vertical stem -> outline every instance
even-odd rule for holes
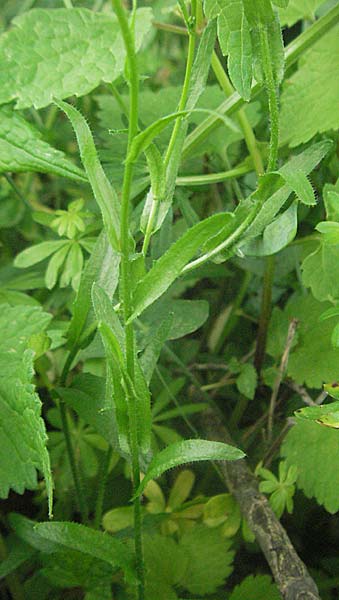
[[[178,112],[184,110],[188,96],[191,76],[194,59],[196,40],[196,29],[195,25],[188,31],[189,38],[188,51],[185,76],[182,92],[178,107]],[[174,126],[164,160],[165,167],[167,167],[178,135],[180,130],[181,116],[176,121]],[[192,1],[192,18],[196,20],[196,3]]]
[[[264,75],[265,83],[267,89],[270,119],[270,149],[267,170],[268,172],[272,171],[276,168],[278,156],[279,134],[279,113],[278,90],[273,71],[268,36],[266,27],[260,27],[259,29],[261,53],[261,58]]]
[[[274,256],[268,256],[266,260],[266,267],[264,275],[263,292],[261,308],[261,312],[259,320],[259,324],[256,349],[254,360],[254,365],[259,375],[260,374],[264,358],[265,352],[267,333],[271,310],[271,305],[272,287],[274,275],[275,257]]]
[[[129,221],[130,215],[130,193],[134,167],[133,163],[127,162],[125,167],[121,203],[121,214],[120,239],[122,259],[121,266],[120,291],[125,327],[126,357],[126,366],[129,377],[134,382],[135,345],[133,324],[126,324],[132,312],[131,278]],[[132,141],[138,131],[138,112],[139,80],[137,60],[136,56],[134,38],[124,9],[121,0],[112,0],[113,7],[117,15],[127,54],[130,94],[128,145],[129,150]],[[136,568],[138,580],[137,589],[137,600],[145,600],[145,582],[142,539],[140,497],[134,499],[134,536],[136,559]],[[133,485],[134,491],[138,488],[140,481],[139,448],[138,441],[138,422],[137,409],[134,399],[130,395],[128,402]],[[136,1],[132,7],[136,9]]]
[[[67,410],[63,400],[61,398],[58,402],[63,434],[65,439],[66,448],[72,474],[78,506],[81,514],[82,520],[85,524],[88,520],[88,508],[79,471],[77,465],[73,446],[71,438],[71,434],[68,421]],[[60,379],[60,386],[64,387],[73,361],[77,353],[77,348],[75,346],[69,353],[65,362]]]
[[[253,165],[258,176],[264,172],[264,168],[262,158],[257,146],[257,142],[253,130],[243,109],[238,110],[236,117],[243,132],[246,145],[250,155],[253,161]],[[216,53],[213,52],[211,64],[212,68],[220,86],[224,92],[226,96],[231,96],[234,92],[233,87]]]
[[[95,514],[94,523],[94,528],[99,529],[101,522],[103,510],[103,505],[108,474],[108,471],[113,451],[112,447],[110,445],[102,461],[99,477],[99,487],[96,500]]]

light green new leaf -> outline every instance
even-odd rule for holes
[[[311,406],[296,410],[295,414],[298,419],[306,420],[318,423],[325,426],[336,429],[339,429],[339,402],[332,402],[329,404],[317,406]],[[334,384],[326,384],[323,389],[331,394],[331,389],[334,389],[334,393],[338,393],[338,384],[332,385]]]
[[[275,356],[275,340],[278,336],[281,341],[286,340],[289,320],[295,317],[298,321],[298,339],[290,354],[287,371],[288,376],[301,385],[305,384],[311,388],[321,389],[324,381],[336,381],[338,374],[339,350],[332,347],[331,338],[333,327],[331,320],[320,321],[320,317],[331,305],[327,302],[319,302],[309,294],[295,295],[288,302],[282,313],[269,328],[268,343],[268,352]],[[281,323],[284,319],[285,328],[282,332]]]
[[[252,364],[246,363],[242,368],[240,374],[237,378],[236,383],[238,389],[240,393],[244,395],[246,398],[253,399],[257,385],[257,374],[256,370]]]
[[[80,417],[86,423],[90,425],[112,446],[116,446],[117,438],[117,429],[112,406],[107,401],[105,393],[105,382],[104,378],[94,376],[87,373],[83,373],[76,377],[72,383],[72,386],[67,388],[57,388],[57,392],[61,397]]]
[[[146,486],[149,481],[158,477],[168,470],[172,468],[186,463],[209,460],[237,460],[242,458],[246,455],[240,449],[220,442],[213,442],[205,440],[194,439],[192,440],[186,440],[172,444],[160,452],[153,458],[143,479],[136,493],[136,496],[141,495]]]
[[[339,53],[337,52],[339,27],[336,26],[317,42],[303,57],[298,70],[289,78],[284,87],[281,98],[281,132],[280,141],[282,145],[288,143],[293,147],[306,142],[318,133],[322,133],[332,129],[337,130],[339,125],[339,113],[337,107],[339,80]]]
[[[89,93],[102,82],[112,82],[123,74],[126,55],[125,49],[117,19],[114,15],[96,12],[81,8],[61,9],[32,9],[15,18],[12,22],[13,28],[0,36],[0,61],[2,66],[0,78],[0,104],[17,100],[16,108],[36,107],[41,108],[51,103],[54,98],[63,99],[74,95],[81,96]],[[136,12],[137,46],[141,44],[143,37],[151,28],[152,10],[143,8]]]
[[[277,588],[272,582],[271,578],[267,575],[260,575],[254,576],[250,575],[244,579],[241,583],[234,588],[228,600],[242,600],[246,599],[257,600],[281,600],[281,597]]]
[[[62,246],[53,256],[49,262],[46,272],[45,277],[45,282],[47,289],[51,289],[55,286],[59,273],[59,272],[70,249],[70,245],[69,243]]]
[[[85,173],[66,158],[63,152],[57,150],[41,139],[41,135],[39,131],[29,123],[17,112],[7,106],[0,108],[0,172],[35,172],[48,173],[69,178],[77,181],[86,182],[87,180]]]
[[[253,70],[252,65],[252,44],[250,27],[246,17],[242,0],[231,0],[224,2],[215,3],[222,7],[218,13],[218,37],[221,49],[224,55],[228,55],[228,68],[230,78],[235,88],[242,97],[247,101],[250,99]],[[208,0],[205,3],[207,17],[209,15],[209,10],[214,1]]]
[[[48,540],[70,549],[76,550],[104,561],[108,563],[114,568],[120,568],[123,570],[127,580],[131,583],[135,583],[136,579],[133,564],[133,554],[122,541],[114,537],[76,523],[57,522],[51,523],[40,523],[36,525],[35,529],[40,536]]]
[[[324,0],[290,0],[287,7],[287,2],[283,3],[283,1],[278,2],[278,0],[275,0],[273,3],[282,8],[279,11],[279,16],[281,24],[290,27],[300,20],[305,19],[311,21],[313,21],[315,17],[315,11],[320,5],[324,3]]]
[[[91,295],[92,287],[94,282],[98,283],[106,292],[112,298],[118,283],[120,257],[112,248],[107,239],[106,233],[103,231],[99,236],[91,256],[86,265],[81,277],[79,289],[73,307],[73,314],[67,334],[70,347],[76,345],[82,336],[86,333],[85,328],[91,327],[94,319],[93,309],[91,311]]]
[[[242,247],[242,251],[249,256],[268,256],[277,253],[285,247],[294,239],[297,232],[297,202],[293,202],[289,208],[273,220],[265,229],[262,237],[257,238]]]
[[[54,241],[50,241],[42,242],[36,245],[28,247],[17,255],[14,261],[14,266],[18,268],[26,268],[31,266],[45,259],[52,254],[63,248],[64,246],[69,245],[69,240],[56,240]]]
[[[233,217],[231,213],[219,213],[204,220],[188,230],[178,241],[174,243],[164,255],[158,260],[147,274],[140,281],[136,287],[133,300],[134,304],[134,309],[130,321],[134,319],[139,315],[158,298],[164,293],[180,274],[183,268],[195,255],[199,249],[210,237],[215,236],[224,230],[226,238],[231,228]]]
[[[288,433],[283,443],[281,453],[286,460],[288,465],[295,465],[298,470],[297,486],[302,490],[308,498],[314,497],[318,503],[331,513],[337,512],[339,508],[339,497],[338,493],[339,483],[339,431],[326,427],[322,427],[316,423],[299,421]]]
[[[326,244],[322,238],[318,248],[307,256],[302,263],[302,280],[304,285],[310,288],[314,297],[320,301],[330,300],[332,302],[339,300],[339,272],[338,268],[339,262],[339,244],[334,245]]]
[[[94,196],[98,204],[101,211],[104,224],[109,240],[114,250],[119,250],[119,202],[115,191],[109,182],[102,167],[97,154],[92,134],[88,125],[85,119],[77,109],[69,104],[61,101],[55,103],[65,112],[71,122],[76,135],[82,161],[92,188]]]
[[[41,403],[32,383],[33,369],[33,351],[27,350],[31,336],[41,332],[46,328],[51,319],[50,315],[42,312],[40,308],[28,306],[14,306],[2,305],[0,313],[0,408],[1,416],[0,439],[0,497],[6,498],[10,489],[22,494],[25,488],[30,489],[35,489],[37,485],[36,469],[42,471],[45,478],[47,491],[49,499],[49,512],[52,513],[52,492],[53,488],[49,457],[46,446],[47,438],[44,422],[41,417]]]

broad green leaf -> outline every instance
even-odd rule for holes
[[[220,586],[221,586],[233,570],[232,565],[234,553],[231,549],[231,541],[221,535],[219,528],[209,528],[201,524],[197,525],[185,532],[181,538],[179,546],[189,558],[188,566],[184,576],[181,580],[181,585],[192,594],[201,596],[212,593]]]
[[[231,213],[219,213],[202,221],[187,231],[178,241],[174,243],[164,255],[158,260],[147,274],[141,280],[136,287],[133,300],[134,304],[134,309],[130,321],[134,319],[139,315],[158,298],[164,293],[180,274],[182,269],[195,255],[201,246],[212,236],[216,235],[224,230],[226,238],[231,227],[233,219]]]
[[[311,406],[296,410],[295,414],[298,419],[306,420],[315,422],[322,425],[332,428],[337,429],[339,428],[339,402],[332,402],[329,404],[317,406]],[[326,384],[323,389],[331,394],[330,390],[332,389],[337,390],[337,384],[334,386],[330,384]]]
[[[286,460],[288,465],[295,465],[298,470],[297,486],[302,490],[308,498],[315,498],[319,504],[324,506],[327,511],[334,514],[339,508],[339,498],[338,494],[339,478],[339,432],[335,429],[321,426],[314,422],[298,422],[288,433],[282,445],[281,454]]]
[[[209,304],[204,300],[195,300],[169,299],[165,298],[161,299],[145,310],[142,316],[142,332],[140,332],[139,348],[141,349],[148,340],[152,340],[154,330],[159,322],[165,320],[168,315],[172,313],[173,317],[167,339],[178,339],[195,331],[205,323],[209,314]]]
[[[240,393],[244,395],[246,398],[253,399],[257,385],[257,373],[253,365],[248,363],[242,367],[240,374],[237,378],[236,383],[238,389]]]
[[[112,406],[108,403],[105,392],[105,380],[87,373],[83,373],[75,378],[71,387],[65,388],[57,388],[57,392],[61,397],[80,417],[86,423],[90,425],[112,446],[116,446],[117,438],[117,431]]]
[[[320,5],[324,3],[324,0],[290,0],[286,9],[282,1],[280,4],[277,0],[273,3],[282,8],[279,11],[279,16],[281,24],[290,27],[300,20],[305,19],[311,21],[313,21],[315,17],[315,11]],[[287,2],[284,4],[287,5]]]
[[[252,44],[250,27],[246,17],[242,0],[227,0],[223,2],[219,0],[205,0],[206,17],[218,16],[218,37],[221,49],[224,55],[228,55],[228,68],[230,78],[235,88],[242,97],[246,100],[250,100],[253,68],[252,70]],[[219,9],[215,10],[218,5]]]
[[[77,109],[71,105],[61,101],[56,103],[59,108],[65,112],[71,123],[76,135],[82,161],[95,197],[101,211],[104,224],[109,240],[114,250],[119,250],[119,202],[114,189],[109,182],[106,176],[98,157],[91,131],[85,119]]]
[[[288,5],[290,0],[272,0],[272,3],[276,6],[280,8],[286,8]]]
[[[69,240],[56,240],[54,241],[47,241],[27,248],[17,255],[14,261],[15,267],[20,268],[26,268],[38,263],[67,245],[69,245]]]
[[[254,576],[250,575],[234,588],[228,600],[243,600],[246,598],[253,600],[281,600],[281,597],[277,588],[268,575],[258,575]]]
[[[46,483],[46,487],[49,499],[49,512],[52,513],[52,492],[53,488],[49,457],[46,446],[47,438],[44,422],[41,417],[41,403],[32,383],[33,369],[33,351],[28,349],[30,338],[44,330],[50,321],[52,316],[42,312],[40,308],[28,306],[12,307],[2,305],[0,315],[0,411],[2,416],[1,420],[0,437],[1,466],[0,471],[0,497],[7,498],[10,489],[22,494],[25,489],[35,489],[37,485],[37,469],[43,473]]]
[[[80,96],[87,94],[103,82],[112,82],[123,74],[126,54],[117,18],[113,15],[91,11],[83,8],[61,9],[33,9],[13,19],[11,29],[0,37],[0,60],[2,67],[0,82],[0,103],[4,104],[17,99],[16,108],[36,107],[41,108],[51,103],[55,98],[62,99],[75,95]],[[139,48],[145,34],[150,30],[152,14],[151,9],[140,9],[136,14],[137,44]]]
[[[159,325],[156,329],[152,331],[152,338],[146,346],[144,351],[140,359],[140,363],[147,385],[149,385],[155,368],[159,358],[162,349],[165,342],[168,338],[171,329],[173,318],[173,314],[169,313],[168,317],[161,321],[159,318]]]
[[[338,373],[339,350],[332,347],[331,340],[333,325],[330,320],[321,322],[319,318],[330,305],[328,302],[319,302],[309,294],[299,295],[295,294],[289,300],[281,316],[285,322],[285,332],[281,331],[281,327],[278,322],[280,318],[275,320],[275,325],[269,328],[268,345],[269,353],[274,347],[274,340],[276,335],[286,340],[289,320],[293,318],[298,318],[298,339],[290,354],[287,371],[288,376],[300,384],[305,384],[311,388],[321,389],[324,381],[336,381]]]
[[[130,584],[135,582],[135,575],[133,565],[133,555],[121,540],[76,523],[57,522],[51,523],[43,523],[37,524],[35,528],[38,534],[49,541],[55,542],[64,547],[79,551],[109,563],[114,568],[121,568]]]
[[[306,142],[318,133],[322,133],[332,129],[336,130],[339,125],[339,117],[337,109],[337,92],[339,84],[339,58],[337,50],[338,26],[336,26],[323,37],[304,55],[297,71],[291,76],[283,89],[281,100],[281,144],[288,144],[293,147]]]
[[[339,298],[339,280],[338,276],[339,244],[333,245],[327,244],[322,238],[317,249],[308,255],[301,264],[302,272],[302,280],[304,285],[310,288],[314,297],[320,301],[330,300],[332,302],[336,302]]]
[[[137,496],[141,495],[146,486],[149,481],[160,476],[166,471],[174,467],[184,464],[192,462],[210,460],[237,460],[246,456],[240,449],[223,443],[197,439],[194,439],[172,444],[160,452],[153,458],[143,479],[136,493]]]
[[[39,131],[29,123],[17,112],[7,106],[0,108],[0,172],[35,172],[48,173],[69,178],[76,181],[87,182],[86,174],[65,157],[64,153],[54,148],[40,138],[42,137]]]
[[[0,580],[13,572],[28,560],[34,556],[35,552],[32,547],[16,537],[13,540],[12,535],[9,539],[10,542],[12,542],[12,546],[9,550],[8,554],[2,561],[0,567]],[[7,546],[8,537],[6,540],[6,544]]]
[[[81,338],[88,328],[92,325],[94,318],[93,310],[91,308],[91,292],[94,281],[106,291],[110,298],[113,296],[118,283],[120,257],[112,248],[104,231],[99,236],[93,251],[82,273],[78,293],[74,302],[72,318],[70,324],[67,334],[70,347],[78,344]]]
[[[276,217],[265,229],[262,237],[257,238],[246,245],[242,246],[242,251],[249,256],[265,256],[275,254],[284,248],[294,239],[297,232],[297,203],[293,202],[289,208],[281,214]]]
[[[68,548],[59,550],[51,554],[41,556],[42,567],[39,573],[43,576],[45,585],[47,581],[55,588],[67,589],[66,593],[71,594],[69,588],[81,588],[85,595],[83,600],[111,600],[112,596],[111,591],[111,583],[113,572],[113,568],[108,563],[81,552],[75,551]],[[76,590],[72,593],[76,594]]]
[[[270,174],[269,178],[275,178],[277,189],[274,189],[274,179],[271,185],[271,190],[268,195],[263,207],[247,231],[244,240],[248,240],[259,235],[273,220],[288,198],[294,189],[288,185],[283,185],[281,181],[277,180],[277,174]],[[311,146],[304,151],[293,157],[277,172],[284,180],[288,174],[297,171],[308,175],[326,155],[332,147],[332,142],[328,139]]]

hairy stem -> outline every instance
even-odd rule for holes
[[[270,255],[266,260],[266,264],[264,276],[262,298],[261,308],[257,338],[256,350],[254,360],[254,365],[259,375],[260,374],[265,354],[267,333],[271,311],[271,306],[272,288],[274,275],[275,257]]]
[[[295,64],[302,54],[321,38],[339,22],[339,4],[331,10],[317,21],[288,45],[285,51],[285,70]],[[211,115],[195,128],[193,132],[187,136],[184,147],[183,154],[183,158],[187,157],[193,150],[204,139],[208,136],[210,132],[220,125],[220,121],[216,115]],[[236,91],[220,105],[216,108],[216,112],[230,116],[244,106],[245,102]],[[260,93],[262,88],[260,84],[253,84],[251,94],[251,100]]]
[[[188,96],[190,83],[195,51],[196,41],[196,28],[194,24],[188,31],[189,39],[185,77],[180,100],[177,111],[184,111]],[[175,122],[174,126],[164,160],[165,167],[168,166],[178,134],[179,134],[180,128],[181,116]],[[192,2],[192,17],[194,21],[196,18],[196,3]]]
[[[107,481],[109,466],[111,461],[113,450],[110,445],[103,459],[100,470],[99,483],[99,487],[96,500],[94,526],[95,529],[99,529],[101,523],[103,511],[103,507],[105,492]]]
[[[236,117],[244,135],[245,142],[249,153],[252,159],[255,170],[258,176],[264,172],[264,168],[262,158],[257,146],[257,142],[253,130],[243,109],[239,109]],[[227,97],[232,96],[234,89],[215,51],[212,56],[211,65],[219,84]]]
[[[62,429],[65,441],[68,458],[74,483],[76,497],[78,506],[83,523],[87,523],[88,519],[88,509],[86,499],[84,492],[84,488],[76,461],[75,454],[72,442],[68,418],[68,413],[64,402],[60,397],[58,404],[60,414]],[[60,387],[64,387],[66,384],[68,374],[78,350],[77,347],[74,347],[69,353],[66,359],[60,378]]]
[[[127,162],[125,167],[121,203],[120,241],[122,258],[121,265],[120,291],[125,329],[126,357],[126,367],[130,380],[134,383],[135,344],[133,324],[126,324],[132,311],[131,269],[130,254],[130,230],[129,226],[130,214],[130,197],[134,166],[132,162]],[[134,34],[130,28],[126,13],[121,0],[111,0],[117,16],[126,49],[130,92],[129,124],[128,135],[128,150],[138,131],[139,82],[138,68],[135,47]],[[134,536],[136,560],[136,568],[138,580],[137,589],[137,600],[145,600],[145,579],[143,553],[140,496],[133,501],[134,511]],[[128,400],[128,406],[130,430],[130,441],[132,465],[133,488],[135,492],[140,483],[140,476],[137,409],[134,398],[129,395]],[[136,8],[136,1],[133,5],[134,13]]]
[[[261,58],[264,75],[265,84],[267,89],[270,119],[270,148],[267,169],[268,172],[272,171],[276,168],[278,156],[279,136],[279,96],[277,83],[276,83],[272,67],[271,54],[268,35],[266,27],[260,27],[259,30],[261,54]]]

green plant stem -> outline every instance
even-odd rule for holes
[[[148,220],[144,238],[142,249],[142,253],[144,257],[146,257],[150,241],[153,231],[153,227],[157,213],[158,207],[158,200],[154,198],[153,199],[153,200]]]
[[[184,111],[188,96],[190,83],[195,51],[196,39],[196,29],[195,26],[188,31],[189,37],[188,52],[187,57],[185,77],[181,95],[177,111]],[[178,134],[179,134],[181,121],[181,117],[175,121],[175,123],[166,153],[164,161],[165,168],[168,166]],[[192,17],[196,19],[196,5],[192,3]]]
[[[73,6],[72,0],[63,0],[64,4],[65,7],[69,9],[74,7]]]
[[[272,67],[271,54],[267,30],[265,27],[260,27],[259,30],[261,57],[262,64],[264,75],[265,85],[267,89],[270,119],[270,146],[268,163],[267,168],[268,173],[276,168],[278,156],[279,138],[279,103],[278,98],[279,96],[277,83],[276,83]]]
[[[243,109],[240,108],[236,116],[238,122],[243,132],[246,145],[253,162],[257,175],[263,174],[264,170],[264,167],[260,152],[259,152],[256,139],[253,130]],[[215,51],[213,52],[211,64],[213,70],[219,84],[227,97],[232,96],[234,89]]]
[[[63,400],[60,398],[58,403],[63,433],[65,441],[67,453],[74,483],[77,502],[83,522],[88,523],[88,509],[81,478],[77,465],[73,446],[71,438],[71,434],[69,425],[67,409]],[[60,378],[60,387],[64,387],[66,384],[68,374],[78,350],[77,347],[73,347],[67,357]]]
[[[99,529],[101,524],[102,517],[103,511],[103,506],[106,486],[107,482],[109,466],[112,458],[113,450],[110,445],[102,461],[99,477],[99,488],[97,494],[95,510],[94,525],[94,529]]]
[[[122,258],[121,265],[120,291],[125,327],[126,359],[126,368],[132,383],[134,383],[134,371],[135,351],[134,328],[133,324],[126,324],[132,311],[131,269],[130,256],[130,234],[129,227],[131,187],[134,167],[133,163],[127,162],[125,168],[121,202],[120,241]],[[118,19],[127,54],[128,71],[130,91],[129,126],[128,137],[128,151],[133,140],[138,131],[139,80],[137,60],[135,49],[134,36],[130,28],[126,13],[120,0],[111,0]],[[134,536],[136,560],[136,568],[138,580],[137,589],[137,600],[145,600],[145,581],[142,536],[141,511],[140,496],[133,500],[134,512]],[[134,399],[131,394],[128,400],[128,406],[130,430],[130,440],[132,464],[133,489],[135,493],[140,483],[139,447],[138,442],[138,426],[137,407]],[[132,7],[136,8],[136,2]]]
[[[274,276],[275,259],[274,255],[266,258],[266,266],[264,276],[262,297],[261,310],[260,314],[256,348],[254,360],[254,365],[259,375],[260,374],[265,354],[267,333],[271,311],[272,288]]]
[[[288,45],[285,51],[285,70],[294,65],[301,55],[339,22],[339,5],[337,5],[324,16],[317,21]],[[186,137],[183,153],[183,158],[187,157],[200,142],[207,137],[220,123],[216,115],[211,115],[195,128],[193,132]],[[217,113],[224,114],[230,116],[245,105],[245,101],[235,92],[215,109]],[[262,88],[261,84],[253,84],[251,92],[251,100],[261,92]]]
[[[204,185],[208,185],[221,182],[235,178],[239,177],[252,171],[252,166],[249,164],[244,164],[229,170],[218,173],[214,173],[202,175],[193,175],[181,176],[177,177],[176,182],[176,186],[186,186],[195,185],[199,186]]]
[[[5,578],[6,585],[10,593],[10,597],[14,600],[25,600],[25,593],[20,581],[17,576],[14,572],[13,572],[8,575]],[[2,535],[0,533],[0,556],[1,562],[5,560],[7,556],[7,550],[5,542]]]

